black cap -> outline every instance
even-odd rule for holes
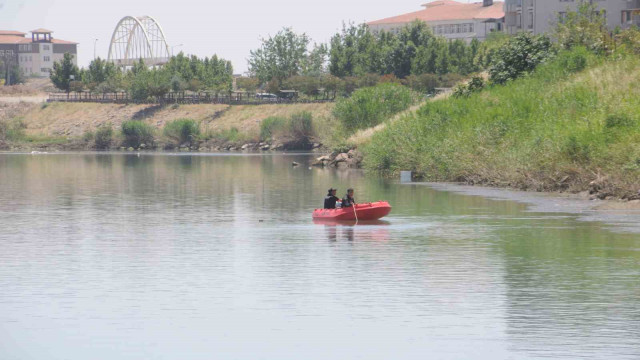
[[[335,190],[337,191],[337,189],[333,188],[332,188],[328,189],[328,191],[329,193]]]

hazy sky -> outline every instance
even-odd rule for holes
[[[248,0],[207,1],[201,0],[179,0],[173,1],[147,0],[0,0],[0,30],[17,30],[25,32],[42,27],[54,31],[53,37],[79,42],[79,65],[86,66],[93,57],[94,39],[98,39],[96,50],[98,56],[106,58],[111,35],[119,19],[127,15],[137,16],[146,15],[154,17],[163,27],[169,45],[184,44],[173,49],[176,54],[180,51],[201,56],[209,56],[215,54],[232,61],[235,73],[246,72],[249,50],[259,47],[260,37],[275,33],[284,26],[290,26],[297,32],[305,32],[316,42],[326,42],[341,27],[343,21],[363,22],[421,9],[420,5],[426,0],[365,1],[361,0],[329,0],[317,1],[273,0],[268,1]]]

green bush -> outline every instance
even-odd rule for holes
[[[264,140],[272,138],[277,132],[281,130],[285,127],[286,119],[281,117],[269,117],[261,121],[260,126],[260,138]]]
[[[483,78],[478,76],[474,76],[467,84],[460,84],[454,89],[453,94],[454,97],[461,97],[468,96],[475,92],[482,90],[486,86]]]
[[[566,72],[571,73],[578,72],[584,69],[587,65],[588,58],[590,54],[585,47],[577,47],[570,51],[563,51],[558,55],[560,66],[564,68]]]
[[[540,64],[552,57],[555,52],[550,39],[545,35],[532,35],[523,31],[509,40],[506,44],[499,48],[489,71],[491,83],[502,84],[515,79],[534,70]]]
[[[110,147],[113,140],[113,130],[111,124],[101,125],[96,131],[95,134],[95,145],[97,149],[107,149]]]
[[[176,145],[188,144],[192,145],[197,142],[200,132],[199,123],[191,119],[178,119],[168,122],[165,126],[163,132],[166,137]]]
[[[260,138],[266,140],[277,136],[282,137],[288,137],[298,139],[307,139],[314,134],[312,113],[308,112],[293,113],[288,119],[280,117],[270,117],[263,120],[260,125]]]
[[[364,129],[378,125],[390,116],[406,109],[416,102],[418,98],[417,94],[411,90],[403,86],[390,83],[384,83],[373,87],[363,88],[355,91],[350,98],[341,99],[336,104],[334,111],[334,115],[340,120],[344,127],[349,132],[354,132],[359,129]]]
[[[290,134],[294,137],[299,139],[302,138],[308,138],[313,135],[313,131],[312,114],[308,112],[293,113],[290,118],[288,123]]]
[[[138,148],[143,144],[149,146],[153,144],[154,138],[154,131],[153,127],[147,124],[142,121],[136,120],[130,120],[122,123],[121,131],[124,138],[123,145],[127,147],[131,147]]]
[[[94,140],[95,139],[95,135],[94,132],[90,131],[85,131],[83,134],[82,138],[83,142],[88,143]]]

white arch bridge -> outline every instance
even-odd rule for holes
[[[118,23],[113,33],[109,47],[108,60],[121,67],[130,67],[141,58],[147,66],[155,66],[165,64],[170,59],[170,51],[163,30],[157,21],[153,18],[149,16],[131,17],[133,16],[125,16]]]

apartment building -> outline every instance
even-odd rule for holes
[[[505,31],[510,34],[514,34],[521,31],[527,31],[537,34],[549,32],[555,25],[567,12],[576,10],[580,0],[505,0],[504,6],[505,18]],[[588,0],[603,10],[609,30],[613,30],[617,27],[625,28],[632,25],[640,26],[640,0]]]
[[[17,64],[26,76],[39,76],[44,77],[48,76],[53,67],[53,63],[62,59],[65,53],[69,53],[73,55],[73,62],[77,63],[77,43],[75,42],[53,38],[52,31],[45,29],[37,29],[32,31],[29,38],[25,32],[6,30],[0,30],[0,59],[7,64]]]
[[[367,24],[372,31],[380,31],[397,32],[415,20],[423,21],[430,26],[435,34],[451,39],[461,39],[469,41],[475,38],[481,40],[485,39],[490,32],[503,30],[504,15],[503,2],[495,2],[488,0],[482,2],[464,3],[452,0],[437,0],[421,5],[425,8],[418,11],[369,22]]]

